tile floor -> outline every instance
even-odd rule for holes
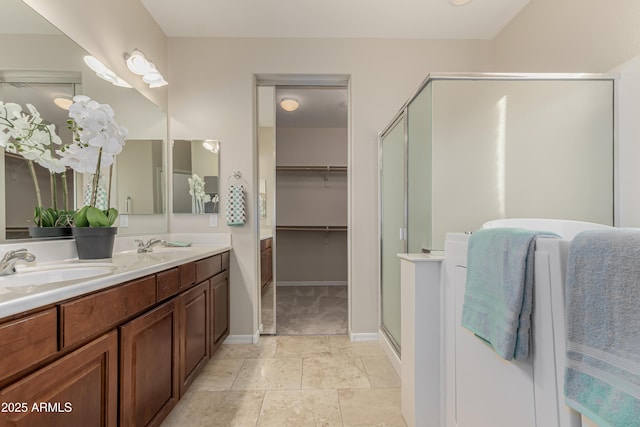
[[[196,380],[183,398],[162,425],[162,427],[205,426],[243,427],[258,426],[291,427],[348,426],[407,427],[400,413],[400,384],[399,379],[377,342],[350,342],[346,335],[325,336],[280,336],[262,337],[257,345],[223,345]]]

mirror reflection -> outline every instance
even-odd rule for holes
[[[218,140],[204,139],[197,140],[173,140],[173,213],[209,214],[219,212],[219,156],[220,144]]]
[[[0,102],[20,104],[26,112],[26,104],[34,105],[45,121],[56,125],[56,130],[64,143],[72,137],[66,125],[68,112],[58,104],[60,100],[70,101],[75,94],[83,94],[112,107],[118,123],[128,129],[129,135],[124,151],[117,158],[112,171],[104,170],[103,176],[112,174],[111,205],[124,214],[137,215],[129,219],[129,228],[119,228],[118,234],[159,233],[167,231],[165,190],[167,175],[164,168],[167,136],[167,114],[134,89],[117,87],[100,79],[84,64],[83,57],[88,53],[20,0],[5,0],[3,4],[3,12],[0,16],[0,42],[3,46],[3,53],[0,57]],[[0,148],[0,166],[5,168],[0,175],[0,197],[4,202],[4,208],[0,208],[0,240],[28,237],[28,228],[34,225],[34,211],[36,196],[33,182],[23,157],[6,154]],[[72,174],[69,170],[67,176],[70,210],[82,205],[84,188],[92,177]],[[48,170],[35,165],[43,206],[52,205],[49,174]],[[64,205],[59,195],[56,200],[59,209]]]
[[[117,177],[117,208],[120,214],[158,214],[163,213],[163,184],[164,180],[163,165],[163,140],[128,139],[122,151],[116,159]]]

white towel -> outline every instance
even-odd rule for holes
[[[567,404],[587,416],[601,426],[640,426],[640,229],[611,229],[586,231],[577,235],[572,242],[568,259],[566,293],[567,315],[567,347],[565,393]]]
[[[229,188],[229,196],[226,209],[227,225],[232,226],[243,226],[246,222],[244,189],[242,185],[231,185]]]

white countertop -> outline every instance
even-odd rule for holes
[[[444,251],[434,251],[430,253],[402,253],[396,254],[400,259],[412,262],[439,262],[444,260]]]
[[[114,253],[113,258],[104,260],[79,260],[75,258],[29,264],[28,269],[46,268],[51,265],[69,264],[69,268],[81,266],[87,267],[99,265],[111,264],[113,270],[105,274],[89,278],[63,281],[39,285],[34,284],[11,286],[11,276],[5,276],[5,281],[0,288],[0,319],[14,314],[55,303],[94,291],[106,288],[168,269],[186,263],[231,250],[231,244],[214,244],[173,248],[155,247],[151,253],[138,253],[134,250],[128,250]]]

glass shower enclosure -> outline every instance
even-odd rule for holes
[[[380,263],[381,329],[400,354],[400,262],[396,254],[443,251],[446,233],[474,231],[491,219],[525,217],[569,219],[614,225],[614,79],[605,75],[460,75],[439,75],[431,74],[380,134]]]

